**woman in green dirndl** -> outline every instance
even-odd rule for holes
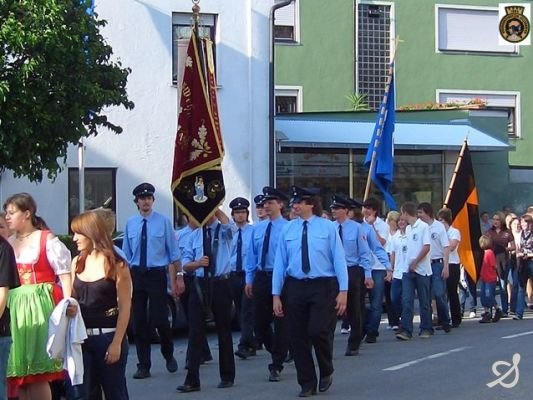
[[[8,304],[11,311],[11,330],[13,341],[8,364],[8,391],[10,396],[18,394],[19,399],[51,400],[50,381],[64,378],[62,362],[50,359],[46,351],[46,344],[48,336],[48,320],[56,304],[64,297],[71,297],[71,279],[70,272],[71,256],[69,251],[63,243],[48,230],[43,220],[36,215],[36,203],[28,193],[19,193],[8,198],[4,204],[7,224],[14,233],[9,240],[14,249],[21,286],[9,292]]]

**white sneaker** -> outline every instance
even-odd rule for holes
[[[469,315],[469,318],[475,318],[476,316],[476,312],[472,311],[471,311]]]
[[[397,331],[399,330],[399,326],[395,325],[391,327],[392,330],[396,332]]]
[[[341,328],[340,332],[344,335],[345,334],[349,334],[351,331],[351,327],[347,328]]]

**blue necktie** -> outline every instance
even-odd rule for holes
[[[266,256],[268,252],[270,237],[271,230],[272,226],[272,222],[269,222],[265,234],[262,248],[261,261],[261,269],[264,270],[266,263]]]
[[[240,227],[238,230],[237,249],[236,269],[237,273],[242,271],[242,230]]]
[[[310,271],[310,265],[308,247],[308,231],[307,227],[308,221],[304,221],[303,223],[302,238],[301,251],[302,249],[302,271],[307,275]]]
[[[143,219],[143,223],[141,233],[141,238],[140,257],[140,261],[139,266],[141,270],[146,270],[148,266],[147,265],[147,221],[144,217]]]

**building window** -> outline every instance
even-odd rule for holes
[[[436,45],[437,51],[444,52],[468,52],[501,53],[516,54],[518,47],[513,45],[499,45],[498,40],[499,34],[498,9],[489,7],[465,7],[436,5]]]
[[[469,102],[481,100],[485,105],[485,109],[506,112],[508,121],[507,130],[509,137],[520,137],[520,92],[482,91],[457,91],[437,90],[437,102],[441,103],[468,104]]]
[[[356,93],[365,94],[367,97],[367,104],[373,110],[378,109],[382,100],[384,94],[388,76],[391,53],[391,40],[393,28],[391,24],[391,5],[381,4],[371,4],[359,3],[357,10],[357,50],[356,69]]]
[[[302,86],[276,86],[275,93],[275,100],[276,114],[302,112]]]
[[[286,42],[291,43],[298,42],[299,38],[298,31],[298,0],[295,0],[288,5],[277,10],[275,14],[274,37],[277,42]]]
[[[281,190],[288,193],[292,185],[297,185],[306,188],[320,189],[320,196],[326,209],[329,207],[329,202],[333,194],[346,194],[348,197],[349,167],[349,154],[347,149],[332,149],[291,148],[282,148],[282,152],[277,154],[276,179],[276,187]]]
[[[187,49],[191,33],[192,13],[172,13],[172,80],[173,84],[181,84],[183,79],[184,61],[187,53]],[[199,24],[199,36],[208,38],[215,44],[216,22],[216,15],[212,14],[201,14]],[[215,65],[216,67],[216,50],[214,46]]]
[[[100,207],[104,205],[108,208],[116,210],[116,169],[112,168],[85,168],[85,210],[88,210]],[[79,214],[79,172],[78,168],[69,168],[68,170],[69,222],[69,227],[72,219]]]
[[[308,188],[320,188],[320,195],[324,207],[328,209],[331,199],[331,195],[335,193],[352,197],[359,200],[363,200],[368,172],[364,165],[364,161],[366,154],[365,150],[300,148],[282,147],[281,152],[277,154],[276,179],[276,185],[280,190],[289,191],[290,185],[296,185]],[[398,206],[407,201],[419,202],[428,202],[438,209],[442,206],[443,192],[443,159],[442,152],[434,151],[417,152],[413,151],[396,151],[394,165],[394,180],[392,185],[391,192]],[[384,201],[381,192],[372,185],[370,195]]]
[[[519,184],[533,184],[533,169],[526,167],[511,167],[509,171],[509,177],[510,183]]]

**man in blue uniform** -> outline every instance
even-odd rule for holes
[[[348,218],[348,211],[351,206],[351,202],[349,200],[337,195],[333,195],[331,207],[334,222],[345,251],[349,277],[347,308],[348,321],[351,328],[347,346],[345,353],[346,356],[353,356],[358,354],[363,332],[365,305],[364,307],[365,287],[370,289],[373,285],[371,265],[372,256],[368,244],[366,237],[360,224],[352,219]]]
[[[269,365],[269,381],[278,382],[281,378],[280,374],[288,352],[288,336],[285,319],[281,317],[273,317],[272,312],[272,276],[278,240],[283,227],[289,222],[282,217],[282,211],[287,197],[280,191],[272,187],[266,186],[263,190],[264,208],[269,218],[254,225],[246,267],[246,295],[254,298],[255,310],[254,315],[256,327],[255,331],[259,342],[264,344],[266,350],[271,353],[272,361]],[[274,321],[274,332],[270,327]]]
[[[248,200],[241,197],[237,197],[230,202],[231,214],[233,221],[233,239],[230,262],[231,266],[231,278],[234,302],[236,315],[239,323],[241,334],[237,350],[235,353],[240,359],[245,359],[256,354],[256,347],[254,335],[253,300],[244,295],[245,281],[245,268],[248,250],[251,240],[253,228],[248,222],[250,204]]]
[[[321,213],[320,201],[311,193],[301,188],[293,186],[292,191],[294,202],[293,208],[298,218],[290,221],[281,234],[275,261],[272,287],[273,303],[273,311],[277,317],[287,316],[289,325],[290,341],[299,383],[301,387],[300,397],[307,397],[316,394],[317,385],[320,392],[326,392],[332,384],[333,366],[332,357],[334,332],[336,323],[336,315],[344,314],[347,302],[348,276],[345,252],[335,225],[330,221],[320,217]],[[315,352],[319,370],[318,380],[312,353],[313,347]]]
[[[188,347],[189,358],[188,371],[183,385],[178,386],[177,390],[183,393],[188,393],[200,390],[200,382],[199,371],[202,355],[202,344],[205,339],[205,319],[207,308],[211,309],[213,313],[218,335],[220,383],[217,388],[228,388],[233,386],[235,377],[235,361],[233,355],[233,348],[231,328],[231,310],[233,301],[230,276],[231,271],[230,260],[233,233],[227,216],[219,209],[207,222],[204,226],[195,230],[191,235],[190,245],[185,249],[182,261],[184,269],[187,273],[196,273],[194,286],[199,289],[190,291],[188,300],[189,316],[189,324]]]
[[[172,292],[178,295],[184,288],[182,277],[176,277],[177,272],[181,272],[180,256],[178,247],[174,239],[174,232],[170,220],[165,216],[153,210],[155,187],[149,183],[140,183],[133,191],[139,214],[128,219],[124,232],[123,250],[131,269],[133,288],[133,296],[132,307],[138,363],[138,368],[132,378],[137,379],[150,378],[151,359],[150,355],[151,351],[150,339],[151,325],[157,328],[161,343],[161,352],[166,361],[166,367],[169,372],[175,372],[177,368],[177,363],[173,355],[173,348],[172,334],[167,315],[167,267],[170,277],[170,285]],[[175,284],[180,279],[180,288],[179,293]],[[147,313],[149,307],[149,318]]]
[[[199,226],[192,221],[185,215],[182,216],[187,223],[187,225],[176,231],[175,235],[177,244],[182,255],[184,254],[186,248],[189,248],[192,234]],[[185,314],[187,321],[189,320],[188,305],[188,298],[189,294],[192,290],[196,290],[195,281],[195,273],[185,273],[183,276],[185,287],[185,291],[180,295],[179,300]],[[205,339],[202,344],[203,353],[202,354],[201,363],[204,363],[213,360],[207,339]],[[189,352],[187,352],[185,369],[188,369]]]
[[[264,196],[263,194],[259,194],[254,197],[254,201],[256,214],[258,221],[262,221],[268,218],[268,217],[264,208]]]

